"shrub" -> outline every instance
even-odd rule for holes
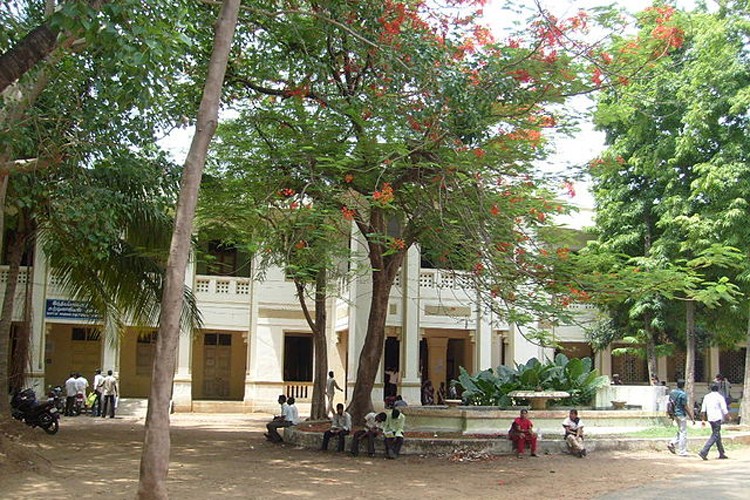
[[[463,390],[462,396],[468,405],[489,406],[511,406],[513,402],[507,393],[517,390],[551,390],[567,392],[572,396],[552,403],[559,405],[581,406],[590,404],[598,388],[607,384],[607,377],[599,376],[597,370],[592,368],[591,358],[568,358],[563,354],[557,354],[554,360],[542,363],[534,357],[524,364],[516,364],[516,369],[500,365],[495,372],[490,368],[472,376],[461,366],[458,384]]]

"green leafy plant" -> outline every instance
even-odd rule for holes
[[[607,377],[600,376],[593,366],[590,358],[569,358],[563,354],[558,354],[553,361],[541,362],[533,357],[525,363],[516,364],[516,369],[501,365],[496,370],[488,369],[471,376],[462,366],[457,384],[463,389],[462,396],[469,405],[484,406],[512,406],[513,400],[507,395],[514,390],[551,390],[568,392],[571,397],[552,403],[560,405],[586,405],[590,404],[598,388],[607,384]]]

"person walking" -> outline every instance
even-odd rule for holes
[[[712,446],[716,444],[719,455],[718,459],[727,459],[721,439],[721,425],[728,413],[725,400],[719,391],[719,385],[715,383],[711,385],[711,392],[704,397],[701,408],[702,424],[704,427],[707,419],[710,424],[713,432],[705,444],[699,455],[704,461],[708,459],[708,454]]]
[[[330,415],[334,413],[334,408],[333,403],[335,395],[335,391],[338,390],[343,392],[343,390],[337,383],[334,377],[334,372],[329,370],[329,376],[326,382],[326,390],[327,404],[326,415],[330,416]]]
[[[693,412],[689,406],[686,392],[684,391],[685,381],[681,379],[676,381],[677,387],[670,393],[669,398],[673,403],[674,411],[674,419],[678,427],[676,435],[667,445],[669,451],[680,456],[688,456],[687,447],[687,419],[689,417],[695,425],[695,420]]]
[[[102,393],[104,397],[103,411],[101,417],[105,418],[107,413],[109,413],[110,418],[115,419],[115,411],[116,399],[118,395],[118,384],[116,379],[113,375],[112,370],[108,370],[107,375],[104,379],[102,385]]]

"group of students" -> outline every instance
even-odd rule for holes
[[[384,439],[387,458],[394,459],[398,457],[404,441],[404,433],[405,415],[396,408],[383,412],[377,413],[371,412],[364,416],[365,424],[363,429],[357,431],[353,434],[351,452],[352,456],[358,456],[361,441],[366,438],[369,456],[375,456],[375,444],[376,438],[382,435]],[[266,439],[274,443],[282,443],[283,439],[277,429],[298,425],[300,420],[294,398],[281,395],[277,398],[281,409],[280,414],[276,416],[267,425]],[[352,419],[350,414],[344,411],[344,404],[338,403],[332,417],[330,428],[324,432],[321,450],[326,452],[331,439],[335,436],[338,442],[337,451],[345,451],[345,438],[352,432]]]
[[[351,446],[351,456],[358,456],[361,440],[367,438],[368,455],[371,457],[375,456],[375,443],[378,436],[383,436],[387,459],[394,459],[398,457],[404,441],[405,415],[395,407],[385,412],[371,412],[364,416],[365,425],[363,429],[356,431],[353,435]],[[344,411],[344,405],[340,403],[336,407],[336,411],[332,419],[330,428],[324,432],[321,451],[327,451],[329,442],[333,436],[337,436],[337,451],[342,452],[345,448],[345,439],[352,429],[352,422],[351,415]]]
[[[92,392],[87,399],[86,395],[86,391],[90,386],[88,380],[78,372],[71,372],[69,378],[65,381],[66,401],[64,416],[75,416],[74,407],[78,394],[82,394],[87,403],[91,408],[91,415],[105,417],[108,412],[111,419],[115,417],[116,400],[118,393],[118,385],[117,380],[113,375],[112,370],[108,370],[107,376],[103,376],[100,369],[96,369],[95,374]]]
[[[508,438],[512,441],[515,454],[519,458],[524,454],[527,444],[530,449],[530,456],[536,457],[537,434],[533,429],[533,423],[528,417],[528,409],[522,409],[519,416],[514,420],[508,433]],[[564,436],[566,444],[570,453],[581,458],[586,457],[586,450],[584,442],[584,425],[582,421],[579,417],[577,409],[572,409],[562,423],[565,432]]]

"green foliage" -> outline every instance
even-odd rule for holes
[[[559,352],[553,361],[541,362],[533,357],[525,363],[517,364],[515,369],[500,365],[496,372],[491,369],[482,371],[472,376],[461,366],[458,384],[464,390],[463,397],[470,405],[510,407],[514,401],[507,395],[514,390],[544,390],[569,392],[570,397],[552,404],[579,406],[591,404],[597,389],[609,383],[607,377],[598,375],[597,371],[592,368],[591,358],[571,359]]]

